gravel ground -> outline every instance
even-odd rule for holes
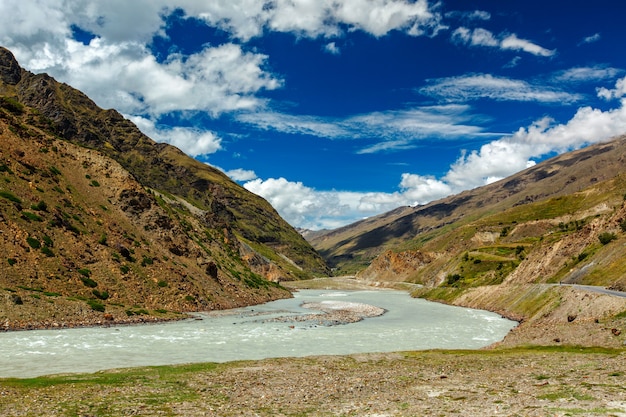
[[[562,350],[543,348],[506,350],[442,352],[438,351],[250,361],[226,364],[113,371],[84,376],[71,376],[33,381],[0,381],[0,416],[117,416],[126,415],[151,416],[412,416],[626,416],[626,351]]]

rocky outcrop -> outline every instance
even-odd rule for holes
[[[435,257],[431,254],[425,253],[418,251],[411,251],[395,252],[388,250],[375,259],[368,268],[358,274],[358,279],[381,281],[401,282],[406,280],[426,265],[432,262]]]
[[[0,47],[0,80],[4,83],[11,85],[16,85],[20,81],[21,77],[22,70],[17,61],[13,55],[9,50]]]

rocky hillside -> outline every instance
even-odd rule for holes
[[[354,227],[362,232],[355,238],[353,248],[361,248],[361,254],[381,252],[357,277],[366,281],[409,282],[421,285],[413,295],[443,302],[495,311],[524,323],[505,339],[505,343],[553,344],[557,343],[616,346],[626,343],[626,299],[599,293],[585,285],[626,292],[626,136],[554,158],[502,181],[417,208],[405,208],[369,221],[376,226],[368,229],[363,222]]]
[[[423,205],[415,207],[401,207],[395,210],[351,224],[342,228],[311,236],[309,240],[331,265],[343,273],[353,273],[367,267],[372,260],[387,250],[418,248],[424,243],[452,229],[489,215],[517,207],[533,208],[533,204],[544,202],[552,198],[571,195],[613,178],[618,174],[626,172],[626,138],[619,138],[611,142],[599,144],[553,158],[503,180]]]
[[[237,185],[220,172],[187,156],[172,146],[155,143],[116,111],[101,109],[82,93],[43,74],[36,75],[22,69],[8,50],[0,48],[0,254],[0,324],[4,329],[177,318],[180,312],[225,308],[251,304],[289,296],[276,282],[329,274],[324,261],[298,233],[284,221],[266,201]]]

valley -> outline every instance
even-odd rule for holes
[[[447,304],[491,311],[521,323],[500,342],[481,350],[440,350],[212,363],[112,370],[94,373],[0,380],[0,415],[377,415],[625,415],[626,298],[590,290],[588,285],[622,293],[626,288],[626,142],[624,136],[557,156],[500,181],[417,207],[403,207],[335,230],[299,234],[265,200],[244,189],[220,171],[186,156],[177,148],[153,141],[116,111],[101,109],[81,92],[44,74],[33,74],[19,67],[10,51],[0,47],[0,326],[3,331],[149,323],[185,319],[187,313],[222,310],[293,297],[292,290],[306,288],[365,289],[384,288],[403,289],[415,297]]]

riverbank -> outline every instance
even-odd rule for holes
[[[126,415],[149,416],[359,416],[380,417],[425,415],[516,416],[626,416],[626,391],[623,387],[626,374],[626,349],[589,348],[566,346],[549,338],[554,329],[541,322],[524,322],[496,348],[464,351],[425,351],[270,359],[255,361],[240,361],[221,364],[211,363],[113,370],[90,374],[43,377],[31,379],[0,379],[0,416],[111,416]],[[586,319],[595,315],[597,310],[577,311],[578,316],[569,323],[562,310],[550,317],[561,332],[593,326],[600,329],[607,325]],[[319,289],[367,289],[373,287],[349,278],[315,281],[308,283]],[[533,332],[543,335],[550,346],[522,347],[505,347],[515,343],[526,345]],[[583,293],[573,292],[573,297],[591,297]],[[569,300],[558,298],[568,307]]]
[[[166,415],[177,416],[417,416],[421,415],[458,416],[626,416],[626,393],[623,383],[626,372],[626,350],[613,350],[546,347],[471,351],[431,351],[261,360],[218,364],[201,364],[109,371],[86,375],[59,376],[26,380],[0,380],[0,416],[114,416],[125,415],[148,416]]]

